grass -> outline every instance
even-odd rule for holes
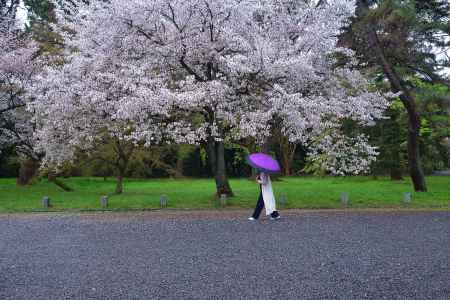
[[[79,178],[61,179],[76,191],[64,192],[55,185],[44,180],[32,186],[18,187],[14,178],[0,179],[0,213],[44,211],[41,202],[42,196],[50,196],[53,207],[48,211],[67,211],[98,210],[102,209],[100,203],[101,196],[110,195],[108,209],[115,210],[150,209],[159,208],[159,199],[162,194],[167,195],[169,200],[168,208],[189,209],[209,209],[220,208],[214,196],[215,185],[213,179],[185,179],[181,180],[161,179],[152,179],[146,180],[130,179],[125,181],[124,193],[120,195],[112,195],[116,183],[113,178],[104,181],[103,178]],[[450,177],[427,177],[429,192],[425,193],[412,193],[412,201],[409,205],[402,202],[403,193],[413,191],[409,180],[391,182],[388,178],[358,177],[337,178],[333,177],[318,178],[314,177],[293,177],[274,182],[275,195],[278,200],[283,192],[287,195],[287,203],[283,205],[278,204],[278,208],[342,208],[340,201],[340,192],[350,192],[350,207],[357,208],[447,208],[450,200]],[[228,200],[227,207],[236,208],[251,208],[255,205],[259,190],[255,183],[247,179],[232,179],[231,184],[236,196]]]

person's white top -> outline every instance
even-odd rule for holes
[[[275,198],[273,192],[271,181],[269,175],[264,173],[260,173],[260,178],[258,181],[261,185],[263,199],[266,211],[266,215],[269,215],[276,210],[275,202]]]

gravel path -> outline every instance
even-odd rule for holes
[[[277,299],[450,299],[450,212],[335,212],[286,212],[280,221],[265,220],[250,222],[245,219],[247,212],[207,213],[148,213],[132,214],[28,215],[0,216],[0,299]]]

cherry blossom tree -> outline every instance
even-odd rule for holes
[[[31,116],[26,110],[27,99],[26,94],[27,88],[31,82],[37,66],[35,59],[38,49],[37,45],[30,40],[17,24],[16,15],[18,5],[18,1],[1,1],[0,6],[0,114],[0,150],[13,146],[16,151],[22,158],[22,165],[18,182],[20,184],[26,184],[34,174],[37,168],[37,163],[40,155],[34,151],[33,144],[33,124],[30,122]],[[30,176],[23,176],[26,172]]]
[[[350,58],[354,55],[348,50],[336,47],[337,36],[342,26],[354,9],[352,1],[331,1],[319,4],[298,1],[285,2],[269,1],[187,2],[161,1],[154,10],[146,10],[137,3],[138,11],[149,11],[150,16],[142,16],[143,19],[129,18],[128,24],[135,30],[138,38],[143,38],[148,46],[160,50],[155,55],[155,61],[164,63],[157,68],[173,70],[186,75],[176,86],[179,107],[191,112],[197,110],[205,116],[204,121],[199,128],[207,141],[213,139],[215,144],[221,146],[224,139],[256,136],[261,142],[271,131],[269,127],[273,119],[281,120],[282,131],[293,142],[309,145],[312,161],[320,154],[330,158],[323,161],[323,167],[334,174],[355,173],[367,171],[376,154],[375,148],[368,146],[366,137],[345,138],[340,129],[343,121],[350,119],[364,125],[370,125],[376,119],[381,117],[387,103],[381,94],[369,92],[369,84],[358,71],[352,70],[351,62],[338,68],[332,54],[337,52]],[[220,175],[222,171],[218,165],[219,173],[216,177],[218,192],[222,193]],[[341,141],[340,147],[326,147],[330,142],[329,136],[336,142]],[[223,156],[222,152],[216,156],[219,163]],[[339,152],[341,165],[334,158]],[[353,146],[354,151],[346,151]]]
[[[328,171],[338,174],[355,173],[365,170],[377,152],[368,145],[366,137],[345,138],[341,126],[347,119],[368,126],[381,115],[388,102],[379,94],[369,91],[370,85],[358,72],[352,69],[352,52],[335,46],[341,28],[354,11],[354,0],[316,1],[196,0],[188,1],[176,0],[132,1],[113,0],[105,2],[80,3],[73,11],[60,11],[59,24],[68,47],[72,51],[70,64],[63,67],[62,73],[48,70],[50,84],[55,83],[41,99],[41,112],[50,122],[40,134],[47,140],[55,139],[55,127],[69,147],[82,144],[96,135],[90,128],[109,128],[104,119],[87,117],[92,110],[100,110],[92,116],[107,115],[110,124],[132,124],[128,135],[130,139],[152,143],[159,126],[174,142],[205,143],[215,176],[217,193],[231,195],[232,191],[225,172],[224,144],[229,141],[238,141],[245,137],[253,137],[262,143],[270,133],[274,120],[279,120],[283,132],[292,143],[300,142],[310,145],[312,160],[315,156],[325,154],[340,158],[322,160]],[[61,160],[70,150],[47,148],[48,156]],[[368,162],[355,170],[353,156]],[[80,111],[68,123],[65,111]],[[155,123],[155,111],[162,111],[164,116]],[[78,130],[81,124],[89,124],[89,130]],[[348,63],[341,64],[340,56],[345,56]],[[347,151],[351,145],[357,146],[357,151]]]
[[[29,109],[35,113],[36,133],[36,149],[46,154],[43,160],[43,166],[58,166],[65,162],[73,159],[77,151],[93,153],[102,145],[107,144],[112,145],[115,155],[114,161],[107,162],[117,170],[117,182],[116,193],[122,193],[124,173],[126,172],[129,160],[139,141],[134,137],[135,127],[135,121],[127,119],[123,112],[123,107],[128,106],[127,102],[137,103],[159,91],[153,80],[135,66],[122,47],[120,41],[115,41],[113,46],[105,51],[81,52],[68,48],[64,64],[53,64],[43,70],[37,77],[33,87],[34,101],[29,104]],[[160,141],[160,126],[155,124],[167,115],[164,102],[158,102],[159,97],[154,96],[153,107],[146,106],[146,113],[153,116],[153,123],[147,118],[147,130],[145,134],[153,141]]]
[[[345,123],[351,122],[355,128],[374,125],[376,120],[383,117],[383,113],[388,104],[386,99],[396,96],[391,94],[382,95],[375,92],[370,92],[370,84],[360,73],[347,68],[331,69],[319,82],[312,82],[307,94],[297,95],[285,95],[271,103],[272,108],[280,123],[281,133],[293,144],[299,143],[309,149],[308,161],[315,163],[317,168],[336,175],[355,174],[361,174],[370,170],[370,164],[375,160],[378,153],[375,147],[368,145],[368,137],[363,134],[358,134],[352,137],[343,129]]]

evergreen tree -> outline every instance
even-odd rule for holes
[[[417,98],[418,89],[413,79],[419,76],[423,81],[448,85],[449,76],[441,72],[443,68],[450,66],[448,57],[436,55],[438,51],[445,51],[450,45],[450,25],[449,21],[450,11],[450,4],[446,1],[440,0],[422,1],[406,0],[357,0],[356,17],[350,28],[340,41],[356,51],[358,57],[364,68],[373,68],[389,81],[391,90],[395,93],[399,92],[399,97],[408,115],[408,163],[413,184],[416,191],[427,191],[420,154],[420,142],[421,116]]]

